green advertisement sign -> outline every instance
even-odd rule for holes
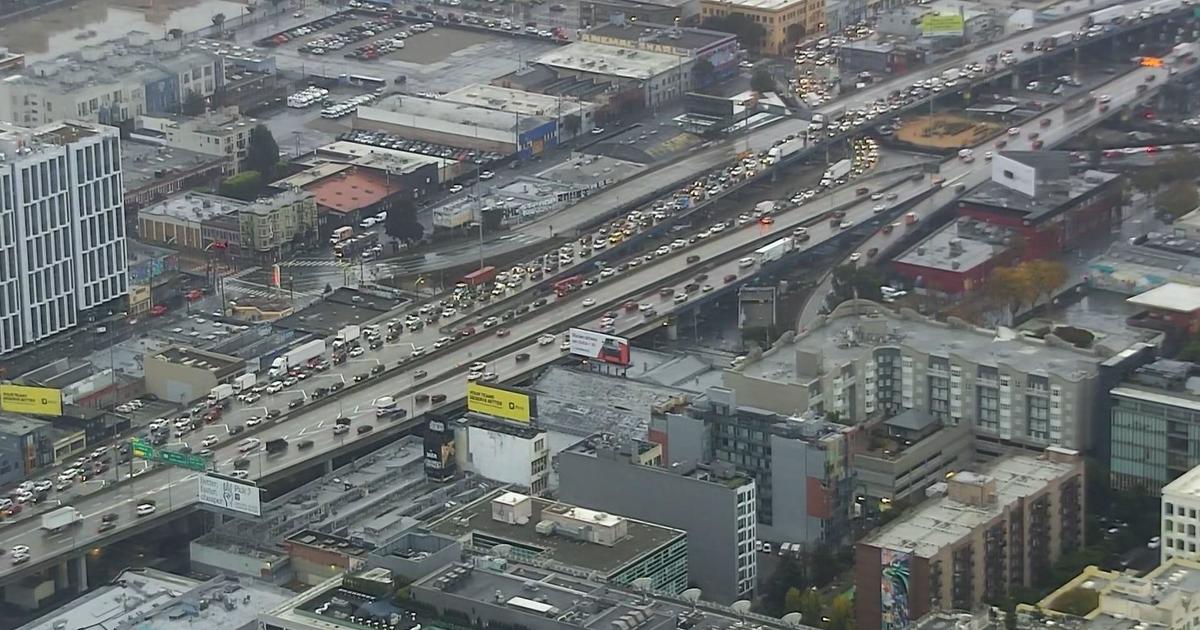
[[[962,36],[964,32],[964,19],[962,15],[956,14],[927,14],[921,19],[922,34],[927,37],[934,36]]]

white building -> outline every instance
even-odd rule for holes
[[[63,122],[30,130],[0,121],[0,323],[0,353],[8,352],[76,326],[84,312],[118,299],[128,292],[119,135],[116,128],[79,122]]]
[[[636,81],[643,90],[644,106],[653,108],[679,98],[691,88],[691,70],[694,59],[665,53],[631,49],[589,42],[577,42],[550,51],[537,59],[536,63],[553,69],[561,76],[573,76],[606,80],[614,79]]]
[[[1165,563],[1172,558],[1197,559],[1197,546],[1200,542],[1200,536],[1197,531],[1200,525],[1200,467],[1196,467],[1163,487],[1161,500],[1162,512],[1160,543],[1161,562]]]
[[[257,119],[248,119],[239,115],[236,107],[230,107],[220,111],[212,111],[196,117],[170,115],[150,116],[138,116],[135,138],[171,147],[224,158],[227,162],[225,167],[228,174],[237,174],[241,160],[247,157],[250,133],[257,124]]]
[[[550,452],[547,435],[544,430],[529,425],[497,420],[478,414],[469,414],[454,425],[456,456],[460,459],[457,463],[460,469],[473,472],[483,477],[527,489],[531,494],[538,495],[543,493],[549,488],[550,466]]]

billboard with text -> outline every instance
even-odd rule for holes
[[[482,384],[473,382],[468,384],[467,401],[467,407],[468,411],[528,424],[536,414],[536,398],[530,394],[507,388]]]
[[[36,415],[62,416],[62,404],[61,391],[53,388],[35,387],[6,384],[0,386],[0,410],[13,413]]]
[[[593,360],[624,367],[630,365],[630,348],[629,341],[624,338],[599,332],[575,328],[569,330],[569,342],[570,352],[574,355]]]
[[[252,516],[261,516],[260,489],[253,482],[241,480],[209,473],[199,477],[198,481],[199,485],[198,495],[200,503]]]

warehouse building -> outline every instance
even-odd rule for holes
[[[576,98],[549,95],[486,84],[472,84],[439,96],[438,100],[501,111],[517,116],[530,117],[553,118],[559,129],[558,140],[564,141],[576,136],[590,133],[595,124],[596,105]]]
[[[668,54],[695,61],[706,60],[712,65],[713,71],[706,77],[694,77],[695,89],[733,77],[738,71],[738,64],[740,59],[738,38],[733,34],[711,30],[665,25],[673,22],[656,23],[624,19],[613,23],[601,24],[580,33],[580,41],[588,42],[629,49]]]
[[[456,147],[495,152],[502,155],[528,159],[558,144],[558,130],[554,116],[530,116],[447,101],[406,95],[397,95],[380,101],[372,106],[359,106],[353,123],[354,129],[370,129],[393,133],[406,138]]]
[[[692,88],[692,66],[695,60],[672,54],[581,41],[549,51],[537,59],[535,63],[552,69],[558,77],[573,77],[620,84],[631,82],[637,85],[641,94],[641,106],[651,108],[660,106],[680,98]]]

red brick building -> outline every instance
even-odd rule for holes
[[[956,210],[958,221],[928,237],[893,260],[895,270],[920,288],[955,295],[968,292],[981,285],[996,266],[1010,264],[1016,261],[1052,257],[1095,235],[1107,233],[1115,221],[1122,198],[1119,175],[1092,170],[1073,174],[1069,170],[1069,154],[1058,152],[1001,152],[993,159],[991,180],[975,188],[959,200]]]

